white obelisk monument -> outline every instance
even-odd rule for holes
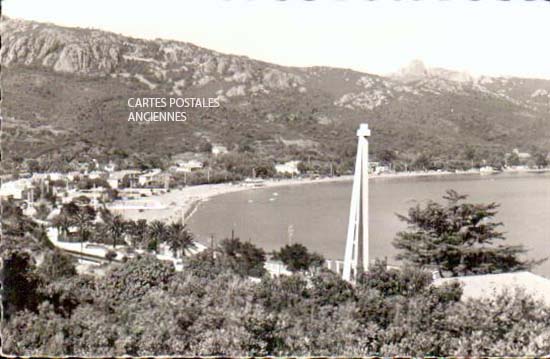
[[[367,124],[361,124],[357,131],[358,143],[352,191],[347,237],[345,252],[343,274],[343,279],[347,281],[354,282],[357,276],[361,270],[367,270],[369,262],[369,223],[368,201],[369,197],[368,186],[368,172],[369,168],[368,155],[368,142],[367,138],[371,134]]]

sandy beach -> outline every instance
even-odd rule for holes
[[[261,185],[257,186],[243,183],[232,183],[210,184],[185,187],[180,189],[172,189],[168,192],[157,190],[157,192],[164,192],[139,199],[142,201],[146,199],[160,203],[165,208],[141,210],[131,209],[118,210],[125,218],[135,220],[139,219],[158,220],[169,222],[181,220],[185,221],[190,218],[200,205],[200,203],[216,196],[229,193],[285,186],[291,186],[317,183],[338,182],[352,181],[352,176],[342,176],[340,177],[331,177],[315,179],[270,179],[263,181]]]
[[[334,182],[341,182],[352,181],[353,176],[351,175],[335,177],[311,178],[283,179],[268,179],[263,181],[260,186],[254,186],[250,184],[238,183],[209,184],[185,187],[180,189],[172,189],[168,192],[161,190],[155,190],[156,194],[140,199],[140,201],[146,200],[153,201],[160,204],[162,208],[155,208],[142,210],[134,209],[118,209],[116,210],[128,219],[147,219],[148,221],[159,220],[167,222],[171,222],[181,220],[184,222],[189,219],[198,208],[201,202],[212,198],[219,195],[236,192],[278,187],[314,184]],[[426,172],[408,172],[386,173],[370,176],[374,180],[394,178],[437,176],[462,175],[479,175],[479,171],[462,171],[458,172],[432,171]]]

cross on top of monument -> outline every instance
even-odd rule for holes
[[[368,129],[368,124],[364,123],[363,124],[362,123],[357,131],[357,136],[366,137],[370,136],[371,132],[369,128]]]

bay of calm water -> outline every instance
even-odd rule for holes
[[[275,250],[289,242],[289,231],[294,243],[298,242],[330,259],[343,259],[351,192],[351,182],[335,182],[274,188],[266,188],[221,195],[201,204],[198,210],[188,221],[189,227],[202,243],[208,244],[212,235],[216,241],[230,236],[232,231],[243,240],[249,240],[268,251]],[[534,259],[550,257],[550,173],[531,173],[527,174],[500,174],[484,176],[474,175],[401,178],[379,178],[370,180],[370,248],[371,258],[387,258],[389,263],[395,263],[396,250],[391,243],[397,232],[407,227],[395,214],[406,214],[409,208],[430,199],[443,201],[442,197],[448,188],[469,195],[468,201],[479,203],[496,202],[501,205],[496,220],[505,223],[502,228],[509,244],[522,244],[529,250],[528,257]],[[550,259],[532,271],[550,278]]]

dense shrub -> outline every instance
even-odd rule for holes
[[[171,266],[151,256],[136,257],[123,264],[114,264],[105,276],[95,277],[62,275],[36,284],[41,302],[34,308],[19,307],[2,327],[5,353],[62,355],[141,356],[156,354],[245,356],[326,355],[362,356],[373,355],[395,356],[400,355],[540,355],[550,352],[550,308],[522,293],[502,293],[490,299],[460,301],[461,289],[457,284],[433,286],[429,274],[417,269],[389,270],[384,262],[379,262],[360,277],[356,286],[343,281],[336,274],[322,270],[312,274],[300,272],[290,275],[253,281],[228,266],[221,254],[210,251],[187,259],[183,272],[174,272]],[[40,270],[31,266],[26,273],[31,277]]]

